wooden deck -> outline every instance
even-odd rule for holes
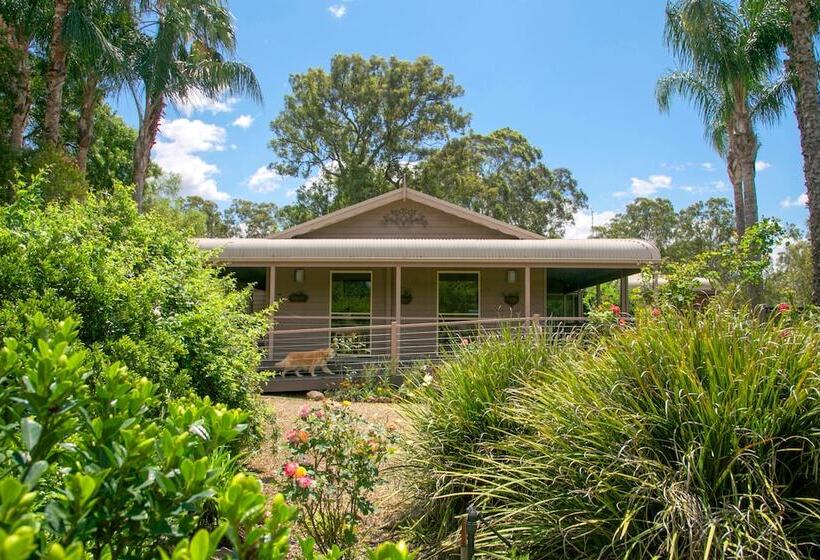
[[[307,374],[299,376],[290,373],[284,376],[272,370],[264,370],[271,374],[267,382],[263,384],[262,391],[265,394],[292,393],[314,391],[325,391],[334,389],[345,379],[356,379],[356,376],[337,374],[330,375],[322,373],[317,373],[314,377]],[[402,374],[395,374],[385,373],[385,376],[389,377],[390,383],[396,386],[400,385],[403,379]]]

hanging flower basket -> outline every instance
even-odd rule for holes
[[[507,294],[504,294],[504,302],[511,307],[516,305],[519,301],[519,294],[517,293],[511,293]]]
[[[308,301],[308,295],[303,292],[295,292],[288,295],[288,302],[301,303]]]
[[[401,304],[406,305],[412,302],[413,297],[411,292],[410,291],[405,289],[401,291],[400,298]]]

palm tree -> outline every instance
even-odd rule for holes
[[[142,210],[146,174],[150,161],[150,154],[156,138],[166,104],[183,102],[191,95],[197,93],[214,99],[227,94],[245,94],[261,102],[261,91],[253,71],[245,64],[225,59],[235,53],[235,36],[232,17],[222,0],[166,0],[154,3],[143,0],[143,15],[146,20],[143,26],[142,40],[133,54],[141,95],[137,87],[132,87],[139,114],[139,126],[134,158],[135,201]]]
[[[755,180],[755,166],[759,145],[754,124],[777,120],[783,112],[789,91],[784,79],[772,83],[769,78],[778,65],[777,53],[772,51],[768,42],[759,40],[757,12],[737,9],[726,0],[677,0],[668,4],[665,37],[682,69],[670,73],[660,79],[657,88],[657,99],[661,110],[668,111],[673,94],[688,98],[696,105],[704,120],[707,137],[726,159],[728,175],[733,185],[737,234],[742,236],[746,228],[757,222],[758,214]]]
[[[810,236],[812,241],[812,252],[813,270],[812,285],[813,289],[812,300],[815,305],[820,305],[820,97],[818,93],[818,67],[814,49],[814,38],[818,31],[818,14],[810,9],[809,0],[787,0],[789,19],[789,39],[786,43],[789,70],[793,73],[795,80],[796,113],[801,137],[801,146],[804,163],[804,173],[808,199]]]
[[[100,103],[108,93],[115,92],[124,86],[126,75],[123,53],[128,41],[134,38],[135,21],[128,2],[85,0],[85,15],[90,29],[94,32],[87,35],[87,40],[73,42],[69,58],[69,70],[72,80],[80,84],[80,102],[77,132],[76,165],[81,171],[85,173],[89,150],[92,142],[94,129],[94,114]]]
[[[23,147],[25,130],[27,126],[32,103],[31,84],[31,59],[30,52],[35,41],[42,36],[44,27],[49,15],[47,2],[30,0],[0,0],[0,40],[4,40],[13,55],[15,69],[10,85],[13,98],[13,106],[10,125],[9,142],[12,149],[18,152]]]
[[[48,62],[46,73],[46,99],[44,115],[44,142],[55,147],[60,141],[60,118],[62,106],[63,88],[67,73],[67,63],[68,51],[64,31],[66,18],[72,5],[72,0],[54,0]]]

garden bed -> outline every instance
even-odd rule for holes
[[[263,482],[266,494],[274,494],[280,490],[282,482],[282,466],[287,457],[282,435],[292,427],[300,408],[305,404],[318,406],[320,404],[300,396],[262,396],[265,405],[275,414],[275,426],[270,426],[269,433],[278,435],[278,441],[272,441],[253,457],[250,463],[250,469],[258,475]],[[372,497],[377,510],[362,522],[362,542],[369,544],[383,542],[389,539],[396,514],[401,508],[399,477],[396,467],[401,461],[401,452],[399,450],[387,460],[387,464],[383,471],[383,484],[378,485]],[[369,422],[385,424],[394,423],[400,432],[404,432],[407,422],[400,414],[396,405],[391,403],[352,402],[349,408]]]

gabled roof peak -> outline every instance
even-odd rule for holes
[[[357,216],[374,209],[399,201],[411,201],[434,208],[440,211],[477,224],[492,230],[498,231],[517,239],[545,239],[541,235],[507,223],[410,188],[404,184],[399,188],[292,227],[270,236],[275,239],[285,239],[298,237],[308,233]]]

